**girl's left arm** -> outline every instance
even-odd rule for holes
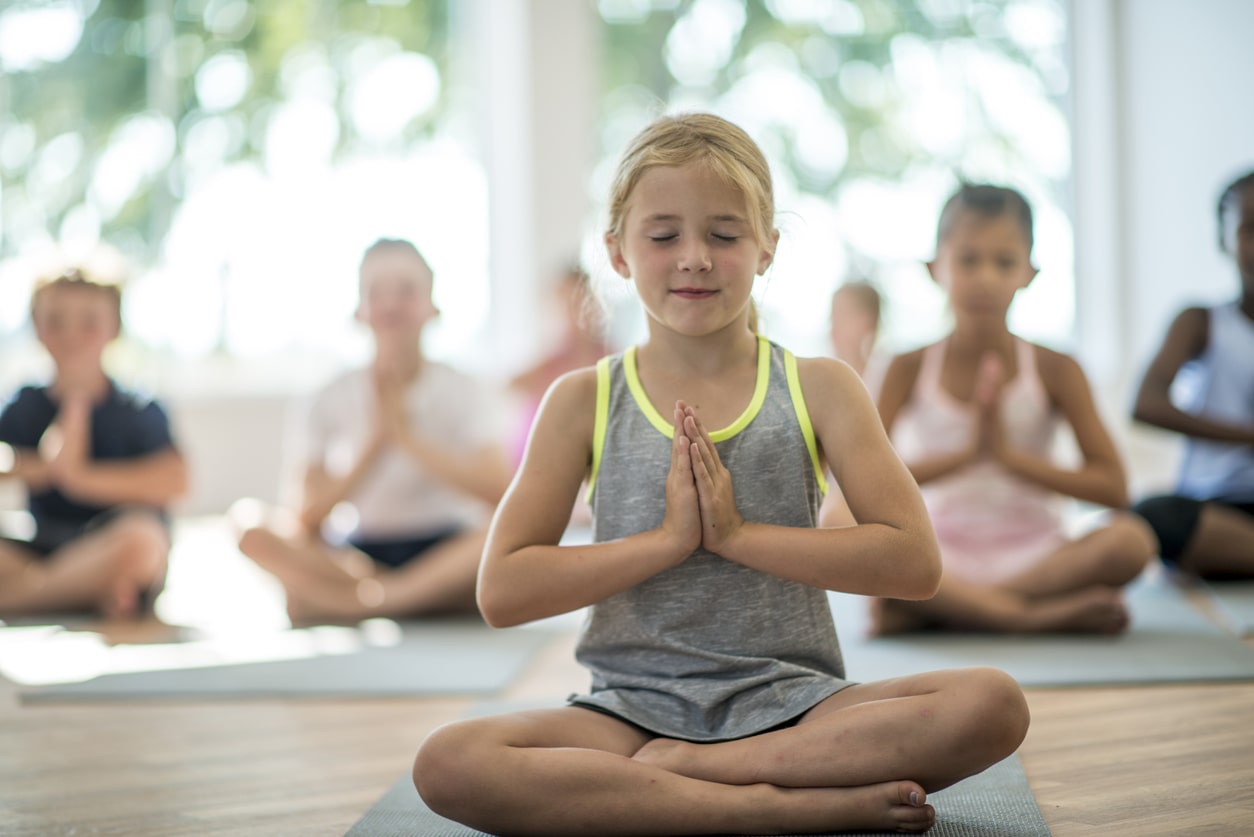
[[[891,445],[872,400],[856,374],[847,365],[825,358],[797,359],[800,382],[817,443],[857,523],[849,527],[808,529],[742,521],[722,544],[706,546],[726,558],[763,571],[823,588],[859,594],[905,599],[931,598],[940,580],[941,564],[938,544],[916,482]]]
[[[1128,505],[1128,492],[1125,472],[1119,453],[1096,407],[1087,378],[1078,362],[1070,356],[1040,347],[1034,347],[1039,374],[1052,403],[1062,412],[1072,429],[1084,462],[1076,469],[1062,468],[1049,457],[1042,457],[1001,444],[996,453],[998,460],[1008,469],[1019,476],[1070,497],[1113,508],[1122,508]]]

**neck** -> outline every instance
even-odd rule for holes
[[[668,331],[660,332],[651,330],[649,339],[640,345],[637,357],[647,364],[664,368],[667,374],[679,377],[713,377],[747,362],[756,363],[759,337],[740,324],[731,326],[713,334],[691,337]]]
[[[110,386],[109,379],[101,368],[88,366],[80,368],[68,367],[57,368],[52,390],[59,398],[63,398],[69,393],[88,397],[93,402],[100,400],[108,391]]]
[[[426,362],[422,352],[420,342],[416,340],[404,341],[377,341],[376,346],[374,366],[377,370],[386,372],[391,376],[407,380],[417,377]]]
[[[1014,345],[1014,336],[1005,325],[1004,320],[992,325],[967,323],[956,325],[949,338],[949,344],[960,351],[1009,351]]]

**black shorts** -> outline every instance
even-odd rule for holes
[[[1224,506],[1254,517],[1254,502],[1220,500],[1222,499],[1201,500],[1175,495],[1162,495],[1148,498],[1137,503],[1133,508],[1153,529],[1160,543],[1160,557],[1167,563],[1176,564],[1187,549],[1196,531],[1203,507],[1209,504]]]
[[[432,534],[412,538],[380,539],[349,538],[349,545],[364,553],[377,563],[390,568],[398,568],[408,563],[439,544],[462,533],[459,527],[452,527]]]

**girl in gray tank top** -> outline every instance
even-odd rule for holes
[[[517,475],[494,517],[480,570],[477,601],[487,622],[501,628],[587,607],[576,656],[591,671],[591,688],[565,706],[468,720],[440,727],[423,742],[414,764],[415,786],[434,812],[490,833],[648,835],[928,830],[937,816],[926,796],[1006,758],[1025,736],[1029,717],[1021,690],[1005,673],[985,668],[935,672],[868,684],[847,681],[825,591],[925,599],[940,581],[940,553],[917,487],[891,446],[865,389],[850,367],[827,358],[799,359],[757,334],[751,287],[772,262],[777,241],[768,165],[755,143],[739,128],[709,114],[659,118],[632,142],[615,177],[606,243],[613,270],[634,284],[647,316],[647,341],[554,382],[544,399]],[[815,526],[828,470],[839,483],[856,524],[839,529]],[[594,542],[561,545],[573,504],[586,482],[594,508]]]

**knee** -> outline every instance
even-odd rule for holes
[[[1142,517],[1128,513],[1117,513],[1105,530],[1107,547],[1102,554],[1112,580],[1121,583],[1130,581],[1140,574],[1158,551],[1158,540],[1153,530]]]
[[[968,724],[967,740],[986,748],[990,765],[1014,752],[1026,737],[1030,723],[1030,712],[1022,689],[1012,677],[999,669],[988,667],[978,667],[960,671],[963,684],[963,703]]]
[[[467,722],[457,722],[435,729],[420,745],[413,764],[413,779],[416,790],[430,809],[437,814],[460,821],[459,815],[468,803],[473,803],[476,794],[475,785],[476,771],[473,766],[475,761],[476,739]]]
[[[155,516],[148,513],[128,513],[109,524],[109,538],[114,546],[113,552],[118,571],[140,578],[146,582],[154,580],[164,571],[169,547],[169,539],[164,524]]]

